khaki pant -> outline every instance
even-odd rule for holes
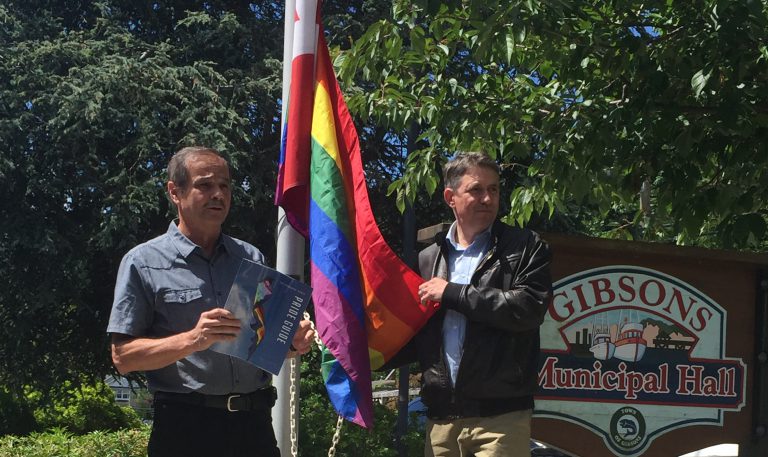
[[[424,455],[430,457],[530,457],[530,443],[532,410],[524,410],[488,417],[473,417],[448,420],[427,421],[427,436]]]

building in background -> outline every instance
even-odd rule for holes
[[[121,376],[106,376],[105,381],[114,393],[115,402],[119,405],[133,408],[143,420],[151,420],[153,414],[152,401],[152,396],[146,387],[141,385],[137,382],[133,381]]]

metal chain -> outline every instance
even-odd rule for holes
[[[332,439],[332,444],[330,448],[328,453],[328,457],[334,457],[336,452],[336,447],[339,441],[341,433],[341,428],[343,424],[344,420],[343,416],[339,415],[337,420],[336,429],[334,435]]]
[[[336,427],[328,453],[328,457],[334,457],[336,452],[336,447],[340,439],[341,434],[341,430],[344,420],[343,416],[339,414],[337,421]],[[310,318],[309,313],[305,311],[303,314],[304,319],[310,322],[310,326],[314,332],[314,341],[318,348],[322,351],[324,345],[320,339],[314,323]],[[293,457],[297,457],[297,440],[295,430],[295,421],[292,415],[291,422],[291,439],[292,445],[291,449]],[[293,410],[295,398],[294,394],[295,390],[294,382],[294,375],[295,359],[293,359],[291,365],[291,410]]]
[[[323,344],[319,337],[317,330],[314,323],[310,318],[310,317],[309,313],[305,311],[303,314],[304,319],[310,322],[311,329],[314,331],[314,340],[318,348],[322,350],[323,346]]]
[[[289,392],[290,430],[291,454],[293,457],[297,457],[298,453],[298,438],[296,418],[296,399],[297,395],[296,382],[296,375],[295,375],[298,356],[290,359],[290,383]]]

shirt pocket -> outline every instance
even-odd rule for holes
[[[189,330],[195,326],[199,320],[200,314],[208,308],[201,289],[196,288],[172,289],[167,289],[159,293],[159,297],[160,305],[157,310],[156,322],[163,334],[177,333]]]
[[[201,289],[183,289],[179,290],[171,290],[165,291],[162,295],[164,303],[183,304],[189,303],[202,297],[203,295]]]

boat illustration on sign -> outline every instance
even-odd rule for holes
[[[607,360],[614,357],[616,346],[611,340],[606,314],[602,314],[597,317],[597,321],[593,321],[592,336],[591,344],[589,349],[592,353],[595,359],[602,360]]]
[[[647,342],[643,337],[643,332],[644,328],[642,324],[624,319],[624,322],[620,329],[615,342],[615,346],[614,357],[621,360],[631,362],[639,361],[643,356],[647,347]]]

